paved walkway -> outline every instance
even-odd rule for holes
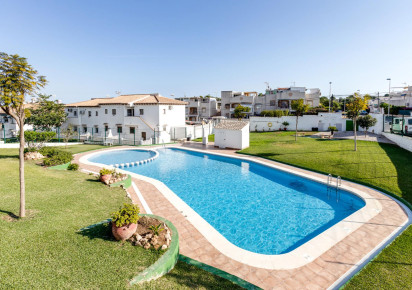
[[[382,206],[382,211],[358,229],[328,250],[318,258],[302,267],[289,270],[269,270],[250,266],[236,261],[218,251],[163,195],[153,184],[138,179],[132,178],[153,213],[164,217],[172,222],[178,230],[180,238],[180,253],[189,257],[227,272],[239,277],[264,289],[324,289],[328,288],[353,267],[359,264],[362,259],[372,251],[392,233],[408,220],[407,214],[394,200],[374,190],[364,186],[343,181],[341,181],[366,192],[374,199],[378,200]],[[210,145],[206,146],[194,143],[187,143],[182,146],[216,151],[231,155],[237,154],[232,150],[221,150]],[[315,173],[255,157],[254,158],[286,168],[292,168],[297,171],[309,173],[315,176],[325,176]],[[95,166],[80,164],[81,168],[97,172],[100,169]],[[141,202],[136,198],[134,190],[130,190],[133,201],[139,204],[144,212]],[[88,153],[75,155],[75,161],[78,161],[80,157]]]
[[[370,141],[384,143],[395,144],[395,143],[385,137],[384,136],[367,132],[366,137],[364,132],[357,132],[357,140]],[[333,138],[334,139],[354,139],[354,132],[348,131],[344,131],[346,132],[335,132]],[[321,138],[322,136],[329,137],[331,133],[327,132],[320,132],[313,135],[311,135],[311,137],[316,138]]]

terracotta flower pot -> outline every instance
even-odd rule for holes
[[[116,240],[121,240],[123,241],[128,239],[129,238],[136,232],[137,228],[137,224],[135,223],[134,223],[120,227],[118,227],[114,224],[116,223],[112,223],[112,233]]]
[[[112,176],[111,174],[108,174],[100,176],[100,179],[103,183],[108,184],[109,184],[109,182],[112,177]]]

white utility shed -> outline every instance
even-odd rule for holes
[[[243,149],[249,147],[249,122],[247,121],[223,120],[218,124],[214,127],[215,136],[215,140],[214,145],[220,148]]]

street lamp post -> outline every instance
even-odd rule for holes
[[[329,82],[330,87],[329,96],[329,114],[331,111],[331,86],[332,82]]]
[[[389,83],[388,92],[388,117],[390,113],[390,102],[389,104],[390,100],[390,94],[391,82],[391,78],[387,78],[387,79]]]

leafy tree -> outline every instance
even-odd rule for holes
[[[37,106],[30,109],[31,114],[27,121],[28,124],[32,124],[37,129],[49,131],[54,127],[59,127],[65,122],[67,118],[67,114],[64,110],[64,105],[50,99],[51,96],[47,95],[39,95],[39,101]]]
[[[72,125],[70,124],[63,130],[62,131],[63,139],[65,143],[65,147],[67,148],[67,144],[72,137],[74,133],[74,129]]]
[[[12,56],[2,52],[0,54],[0,107],[15,120],[19,127],[20,132],[19,137],[20,141],[19,152],[19,169],[20,191],[20,204],[19,215],[21,218],[25,217],[25,193],[24,170],[24,148],[25,142],[24,133],[24,126],[26,118],[29,116],[30,112],[24,106],[26,96],[35,94],[38,90],[46,85],[46,80],[44,76],[40,76],[36,70],[32,66],[28,64],[27,59],[16,54]]]
[[[348,117],[352,119],[353,120],[354,130],[354,143],[355,145],[354,150],[357,151],[357,135],[356,126],[358,118],[359,117],[361,112],[367,108],[368,104],[368,98],[366,97],[361,97],[358,93],[354,93],[353,101],[347,104],[347,107]]]
[[[359,122],[359,126],[365,130],[365,138],[367,134],[367,132],[371,126],[372,127],[375,126],[378,120],[370,115],[365,115],[367,116],[363,116],[359,117],[358,122]]]
[[[285,121],[281,124],[285,127],[286,130],[289,125],[289,122]]]
[[[301,116],[308,111],[310,106],[306,104],[304,104],[304,100],[303,99],[300,99],[296,100],[292,100],[291,105],[293,111],[294,109],[296,116],[296,124],[295,137],[295,141],[297,141],[297,136],[298,120],[299,116]]]
[[[329,106],[329,99],[327,97],[323,96],[321,97],[320,98],[320,105],[324,107],[324,108],[328,108]]]
[[[245,106],[238,105],[235,109],[234,112],[234,117],[236,118],[240,118],[238,119],[246,117],[247,114],[246,113],[250,111],[250,108]]]

